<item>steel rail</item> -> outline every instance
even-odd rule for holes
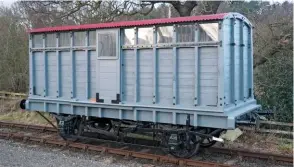
[[[71,142],[62,140],[52,139],[46,139],[41,137],[35,136],[27,136],[23,134],[8,132],[0,132],[0,136],[1,138],[12,139],[17,139],[25,141],[30,141],[39,142],[43,144],[52,144],[60,146],[63,146],[71,148],[75,148],[79,149],[95,151],[112,154],[119,155],[127,157],[131,157],[136,158],[152,160],[154,161],[166,163],[170,163],[182,166],[187,165],[185,166],[206,167],[230,167],[230,165],[227,165],[216,163],[200,161],[187,159],[182,159],[174,158],[166,156],[153,154],[137,152],[114,148],[109,148],[109,147],[87,144],[75,142]]]
[[[37,130],[46,131],[57,132],[57,129],[53,127],[46,126],[36,125],[29,124],[17,123],[2,121],[0,121],[0,127],[18,128],[22,128],[26,129]]]
[[[211,147],[207,150],[214,152],[226,154],[244,156],[242,157],[247,157],[263,159],[267,159],[281,161],[286,162],[293,163],[293,156],[277,154],[268,153],[258,152],[254,152],[249,150],[239,149],[224,148],[218,147]],[[19,123],[15,123],[7,122],[0,121],[0,127],[22,128],[27,129],[39,130],[44,131],[57,132],[57,129],[56,129],[52,127],[36,125],[31,125]],[[123,143],[122,142],[110,141],[102,139],[93,139],[96,140],[108,142],[113,142],[123,144]],[[124,143],[124,144],[137,145],[139,144],[136,144]],[[146,145],[142,145],[140,146],[144,146]],[[149,146],[146,146],[146,147],[150,147]],[[154,146],[150,146],[151,147],[153,147]]]

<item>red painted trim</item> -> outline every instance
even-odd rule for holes
[[[40,28],[29,30],[29,33],[53,32],[60,31],[82,30],[89,29],[96,29],[126,27],[145,26],[150,25],[167,24],[171,24],[185,22],[201,21],[212,20],[220,20],[224,18],[227,13],[221,13],[219,14],[208,15],[192,16],[186,17],[166,18],[159,19],[145,20],[128,21],[116,22],[112,22],[95,24],[75,25],[68,26],[50,27]]]

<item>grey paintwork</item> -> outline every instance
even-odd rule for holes
[[[219,26],[218,41],[201,41],[205,39],[201,33],[199,23],[190,23],[195,35],[194,42],[190,39],[186,42],[177,40],[177,25],[166,25],[173,27],[172,43],[158,43],[157,27],[152,27],[151,41],[143,41],[143,45],[138,43],[138,27],[134,27],[134,45],[124,45],[123,28],[117,29],[102,29],[74,32],[30,34],[30,94],[25,106],[29,110],[36,110],[50,112],[112,118],[173,124],[184,124],[188,113],[191,118],[191,125],[229,129],[235,128],[235,117],[259,108],[253,96],[253,81],[252,28],[251,24],[244,16],[234,13],[230,13],[224,19],[217,22]],[[105,56],[97,51],[103,43],[99,43],[99,34],[106,35],[115,35],[115,45],[112,56]],[[121,99],[120,104],[112,104],[111,101],[116,99],[118,93]],[[99,92],[100,99],[104,99],[104,103],[98,103],[94,100]]]

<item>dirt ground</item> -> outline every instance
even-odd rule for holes
[[[278,154],[293,154],[293,143],[292,139],[282,138],[278,137],[273,134],[260,134],[253,131],[243,131],[243,133],[238,139],[233,142],[227,141],[224,143],[217,143],[218,146],[226,147],[231,148],[242,148],[262,152],[268,152]],[[6,100],[0,99],[0,121],[14,121],[20,123],[34,124],[41,125],[49,125],[49,123],[41,117],[38,113],[34,112],[28,112],[23,110],[19,108],[19,100]],[[45,113],[43,114],[52,121],[55,122],[53,118],[49,114]]]

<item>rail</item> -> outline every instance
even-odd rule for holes
[[[141,158],[154,160],[162,162],[166,161],[172,163],[180,165],[180,164],[193,166],[193,164],[201,165],[202,161],[197,161],[186,159],[181,159],[166,157],[165,156],[134,152],[104,147],[93,145],[78,143],[74,143],[66,141],[57,141],[49,139],[39,138],[35,136],[27,137],[29,136],[22,136],[19,134],[0,132],[0,136],[4,137],[21,139],[41,142],[51,144],[57,144],[70,147],[86,149],[96,151],[101,151],[116,154],[134,157],[137,158]],[[239,149],[235,149],[216,147],[207,148],[209,151],[226,154],[237,155],[254,158],[279,161],[293,163],[293,156],[290,156],[277,154],[258,152],[254,152],[249,150]],[[52,127],[36,125],[31,125],[19,123],[6,122],[0,121],[0,127],[20,128],[36,130],[55,132],[58,130]],[[212,165],[210,163],[205,166],[204,167]],[[217,164],[220,166],[227,166],[225,165]]]
[[[230,167],[230,165],[228,165],[217,163],[201,161],[194,160],[188,159],[180,159],[167,156],[139,152],[126,150],[123,149],[113,148],[102,146],[90,144],[86,144],[78,142],[74,142],[56,139],[51,139],[43,138],[39,136],[35,136],[31,135],[29,136],[22,133],[8,132],[2,132],[1,130],[0,134],[0,138],[11,139],[16,139],[25,141],[29,141],[38,142],[44,144],[50,144],[72,148],[81,149],[87,151],[87,150],[100,152],[130,157],[143,159],[152,160],[153,162],[170,163],[182,166],[208,167]],[[0,122],[1,126],[3,126],[32,129],[37,130],[54,131],[53,129],[46,127],[30,126],[32,125],[14,124],[12,125],[6,122]]]

